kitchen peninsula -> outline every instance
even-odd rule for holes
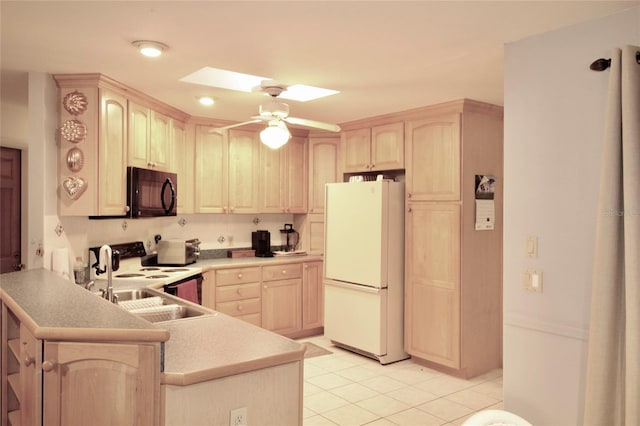
[[[153,324],[145,321],[47,270],[38,269],[1,275],[0,296],[2,311],[1,343],[2,351],[2,424],[17,425],[131,424],[142,425],[199,424],[197,420],[207,418],[207,424],[228,424],[230,410],[246,406],[249,425],[258,419],[273,424],[300,424],[302,419],[302,375],[304,347],[294,341],[205,307],[205,315]]]

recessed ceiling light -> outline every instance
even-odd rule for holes
[[[198,97],[199,103],[205,106],[210,106],[214,104],[215,102],[215,101],[212,97],[206,96],[200,96],[202,97]]]
[[[136,48],[138,48],[141,54],[148,57],[157,57],[161,55],[164,51],[168,49],[168,46],[162,43],[154,41],[144,40],[139,40],[132,43]]]

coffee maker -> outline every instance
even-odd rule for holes
[[[285,224],[283,229],[280,230],[282,239],[282,250],[286,252],[291,252],[295,250],[299,241],[299,233],[293,229],[293,224]]]
[[[270,232],[266,230],[259,230],[252,232],[252,249],[255,250],[255,257],[273,257],[273,252],[271,251]]]

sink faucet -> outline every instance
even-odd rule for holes
[[[107,289],[101,289],[102,297],[113,303],[118,302],[113,292],[112,277],[112,273],[115,269],[117,271],[119,267],[119,253],[117,250],[113,251],[109,245],[103,245],[100,249],[98,259],[98,264],[96,267],[96,274],[107,272]]]

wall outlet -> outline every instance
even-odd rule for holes
[[[524,290],[532,292],[542,293],[542,271],[534,270],[530,269],[525,271],[521,275],[521,285]]]
[[[247,407],[240,407],[230,411],[230,417],[229,426],[247,426]]]

